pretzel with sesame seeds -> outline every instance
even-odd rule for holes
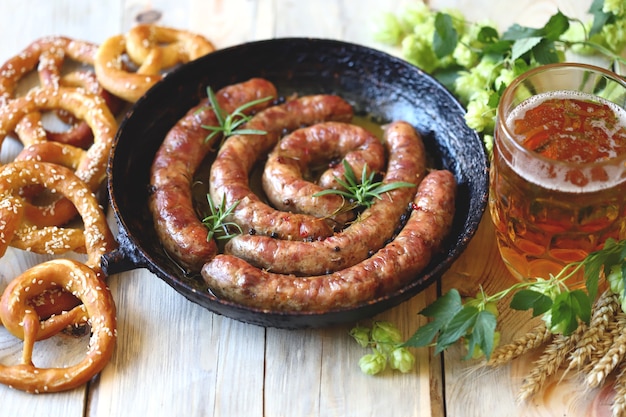
[[[109,91],[128,102],[136,102],[151,87],[163,77],[162,73],[177,64],[189,62],[214,51],[215,47],[209,40],[198,34],[187,31],[151,24],[139,24],[126,33],[110,37],[101,44],[96,54],[94,66],[98,81]],[[124,65],[124,57],[128,58],[131,65]],[[136,71],[131,70],[130,66],[137,66]]]
[[[109,290],[96,272],[84,264],[74,260],[64,259],[55,259],[36,265],[11,281],[0,299],[0,320],[10,333],[24,341],[21,363],[16,365],[0,365],[0,383],[31,393],[40,393],[66,391],[77,387],[87,382],[100,372],[110,360],[114,349],[116,338],[116,312],[114,300]],[[86,322],[91,326],[91,335],[86,355],[79,363],[66,367],[37,368],[32,360],[35,342],[52,336],[72,324]],[[42,320],[29,301],[34,295],[59,287],[81,299],[82,304],[68,312]]]
[[[93,66],[94,59],[98,45],[84,41],[76,40],[61,36],[47,36],[34,41],[23,50],[3,63],[0,67],[0,101],[3,103],[15,97],[19,82],[28,74],[37,69],[38,73],[40,86],[55,89],[61,86],[82,88],[91,93],[102,97],[113,112],[117,112],[121,105],[121,101],[109,93],[98,83],[94,71],[89,69],[72,71],[66,74],[62,74],[65,62],[69,60],[75,61],[83,65]],[[21,122],[18,128],[24,131],[23,137],[28,137],[25,133],[30,133],[33,137],[29,139],[29,143],[39,140],[51,140],[86,148],[93,139],[93,135],[87,123],[72,117],[63,111],[56,112],[61,119],[71,126],[66,131],[54,131],[45,129],[41,121],[41,114],[37,112],[25,120]]]
[[[50,142],[70,145],[82,149],[87,149],[94,143],[94,134],[87,121],[81,120],[69,111],[59,108],[56,113],[60,120],[71,126],[67,131],[53,131],[44,127],[42,112],[36,111],[28,114],[17,124],[15,131],[21,142],[26,146],[37,143]],[[102,88],[95,78],[95,73],[87,71],[77,71],[64,75],[61,79],[61,86],[69,88],[74,88],[101,97],[113,115],[117,114],[122,106],[122,101]]]
[[[87,123],[94,133],[94,143],[85,151],[67,144],[49,145],[33,144],[23,150],[26,155],[18,155],[18,159],[31,159],[44,162],[64,163],[63,165],[75,167],[76,175],[85,182],[91,191],[95,192],[100,188],[106,177],[106,165],[109,153],[117,128],[117,122],[103,100],[97,96],[71,87],[59,87],[58,89],[40,88],[33,89],[25,96],[10,100],[0,108],[0,144],[7,135],[15,129],[20,120],[34,111],[60,109],[70,112]],[[65,199],[58,199],[46,205],[35,205],[27,202],[25,216],[30,223],[39,227],[63,225],[76,216],[75,206]],[[70,155],[74,158],[71,164],[59,161],[59,154],[68,160]],[[51,152],[56,148],[56,153]]]
[[[85,151],[81,148],[56,142],[45,141],[34,143],[24,147],[20,153],[15,157],[14,161],[24,160],[43,161],[62,165],[76,171],[80,162],[85,155]],[[21,190],[20,195],[28,199],[36,198],[44,193],[45,188],[39,185],[26,186]],[[58,203],[60,205],[70,205],[62,210],[68,210],[75,213],[75,207],[68,201],[64,200]],[[33,206],[29,204],[29,210],[38,210]],[[40,214],[35,211],[35,215]]]
[[[37,253],[48,254],[62,254],[70,251],[87,252],[86,264],[101,275],[100,265],[101,255],[114,249],[117,244],[106,221],[106,217],[95,196],[85,184],[72,170],[56,164],[31,161],[14,161],[0,167],[0,225],[13,225],[5,230],[4,235],[0,235],[0,254],[4,253],[7,245]],[[50,191],[64,196],[75,206],[82,219],[83,228],[76,228],[50,226],[41,228],[28,223],[26,217],[27,202],[17,200],[21,188],[36,184],[41,185]],[[22,222],[16,226],[17,220]]]
[[[23,221],[24,209],[23,201],[20,197],[9,194],[0,199],[0,258],[3,257],[7,249],[15,236]]]

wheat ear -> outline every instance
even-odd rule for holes
[[[615,315],[619,309],[619,303],[617,295],[607,290],[597,299],[593,310],[593,314],[588,327],[574,350],[570,355],[570,362],[568,366],[568,371],[575,368],[581,369],[584,364],[588,361],[592,354],[598,347],[598,342],[602,339],[610,326],[609,325],[614,319]]]
[[[512,360],[523,355],[531,350],[540,346],[546,342],[551,338],[552,334],[546,326],[544,321],[542,319],[539,324],[525,334],[509,343],[498,347],[494,350],[487,364],[488,366],[497,367],[508,363]]]
[[[554,375],[566,359],[569,354],[579,341],[587,327],[581,324],[571,335],[567,336],[560,334],[556,335],[551,343],[546,348],[541,356],[535,363],[535,365],[529,374],[524,380],[518,396],[518,401],[522,402],[525,401],[537,393],[543,386],[548,377]]]
[[[620,311],[616,317],[616,335],[611,346],[605,354],[594,364],[585,380],[588,387],[593,388],[597,387],[604,382],[606,378],[620,363],[626,354],[626,314]]]
[[[612,406],[611,407],[613,417],[626,417],[626,363],[622,362],[619,367],[620,369],[619,373],[616,378],[614,386],[615,394]]]
[[[613,344],[615,339],[618,335],[620,330],[617,317],[616,315],[608,324],[606,329],[602,336],[598,341],[590,355],[587,362],[583,367],[582,374],[589,374],[597,362],[606,354]]]

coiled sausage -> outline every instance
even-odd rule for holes
[[[337,271],[351,266],[363,260],[382,247],[394,234],[401,221],[402,216],[415,194],[416,187],[404,187],[390,191],[380,196],[371,207],[363,211],[357,220],[340,232],[324,239],[311,242],[299,241],[289,241],[266,236],[246,235],[236,236],[227,243],[225,252],[239,257],[258,267],[279,273],[292,273],[298,275],[316,275]],[[418,185],[425,174],[426,160],[423,142],[413,127],[406,122],[398,121],[387,126],[384,133],[384,142],[389,154],[387,170],[382,183],[406,182]]]
[[[335,179],[344,177],[344,168],[342,163],[332,165],[322,173],[317,183],[305,179],[304,174],[325,163],[327,164],[342,158],[349,164],[355,173],[356,179],[360,182],[362,172],[366,165],[368,174],[380,172],[385,169],[386,161],[385,150],[380,139],[363,127],[353,124],[338,122],[326,122],[299,129],[282,138],[269,155],[264,168],[262,182],[265,193],[274,207],[282,210],[308,214],[318,217],[331,217],[341,225],[354,218],[354,210],[346,210],[347,202],[339,194],[330,194],[315,196],[315,194],[329,188],[339,189],[343,188]]]
[[[262,201],[252,190],[249,183],[249,175],[255,163],[266,156],[275,145],[283,134],[304,126],[326,121],[350,121],[353,115],[352,106],[341,98],[333,95],[312,95],[290,100],[283,104],[271,107],[255,115],[246,125],[246,129],[254,129],[266,132],[262,134],[233,135],[225,141],[211,167],[210,176],[210,193],[213,200],[219,206],[224,199],[226,208],[237,205],[231,216],[233,221],[237,223],[245,233],[273,236],[291,240],[313,240],[332,235],[333,231],[332,224],[327,223],[325,219],[303,214],[285,212],[275,209]]]
[[[277,274],[253,266],[241,259],[231,255],[218,255],[202,267],[202,275],[211,290],[218,296],[246,306],[273,311],[324,311],[351,307],[375,299],[403,286],[424,269],[441,246],[452,225],[456,191],[456,183],[453,175],[447,170],[437,170],[429,173],[421,183],[414,200],[414,208],[406,224],[395,239],[369,258],[353,266],[331,274],[306,277]]]

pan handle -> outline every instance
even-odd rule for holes
[[[145,267],[145,259],[134,249],[135,247],[125,233],[120,228],[120,232],[116,238],[118,242],[118,248],[110,252],[103,254],[101,258],[101,266],[104,273],[108,276],[119,273],[128,271],[139,268]]]

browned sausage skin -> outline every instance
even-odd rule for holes
[[[173,258],[183,266],[197,271],[209,259],[217,253],[215,241],[207,241],[208,230],[202,223],[194,208],[191,191],[193,175],[207,154],[215,145],[215,139],[206,142],[209,131],[201,126],[218,124],[213,110],[206,99],[189,111],[168,133],[156,155],[151,169],[151,186],[153,191],[149,201],[159,239]],[[218,91],[216,95],[219,106],[228,113],[251,101],[267,97],[277,97],[276,87],[265,79],[254,78],[245,82],[226,87]],[[271,104],[268,100],[248,110],[257,111]]]
[[[449,171],[439,170],[430,172],[421,183],[414,200],[414,208],[406,224],[395,239],[369,258],[349,268],[327,275],[301,277],[273,273],[254,267],[242,259],[229,255],[218,255],[203,266],[202,277],[217,296],[251,307],[276,311],[323,311],[354,306],[390,292],[404,285],[426,267],[440,247],[452,224],[456,191],[456,181]]]
[[[344,207],[345,200],[338,194],[330,194],[319,196],[313,196],[327,188],[342,188],[335,178],[343,178],[344,172],[343,163],[336,163],[339,158],[346,159],[360,181],[362,169],[367,165],[367,171],[374,173],[384,170],[386,163],[385,150],[380,139],[364,128],[353,124],[338,122],[325,122],[296,130],[281,139],[269,155],[264,168],[262,179],[263,188],[268,199],[275,207],[281,210],[308,214],[318,217],[331,217],[341,224],[354,218],[354,212],[339,211]],[[305,179],[305,175],[321,165],[335,163],[322,173],[317,183]]]
[[[322,240],[312,242],[288,241],[265,236],[249,235],[240,235],[230,240],[225,247],[225,252],[243,259],[258,267],[282,274],[315,275],[338,271],[356,264],[360,262],[382,247],[393,236],[401,222],[401,218],[415,195],[415,186],[396,189],[384,194],[368,209],[363,212],[356,221],[352,223],[342,231]],[[426,160],[423,142],[413,127],[406,122],[398,121],[386,126],[384,133],[384,142],[389,155],[387,170],[382,183],[404,182],[419,184],[425,174]]]
[[[301,97],[267,109],[254,116],[246,125],[246,129],[255,129],[267,132],[261,135],[233,135],[225,141],[211,167],[210,182],[210,191],[213,201],[219,204],[225,199],[226,207],[237,205],[232,214],[232,220],[238,224],[244,232],[262,235],[269,235],[292,240],[314,240],[333,234],[332,224],[323,219],[308,215],[279,211],[264,203],[250,188],[249,179],[250,172],[257,161],[266,156],[284,134],[304,126],[330,120],[339,121],[350,121],[353,115],[352,106],[341,98],[333,95],[315,95]]]

